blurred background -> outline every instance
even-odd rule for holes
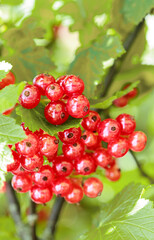
[[[42,0],[0,0],[0,59],[10,62],[13,66],[12,72],[15,74],[16,82],[25,81],[32,82],[33,77],[42,72],[46,72],[51,74],[56,78],[64,74],[69,73],[75,74],[81,76],[87,85],[86,97],[99,98],[105,86],[105,78],[114,62],[114,58],[110,55],[103,57],[103,49],[95,49],[95,44],[102,36],[116,36],[124,44],[136,27],[142,20],[141,11],[138,7],[138,0],[135,6],[131,5],[132,1],[110,0],[81,0]],[[120,108],[112,106],[108,109],[108,114],[114,118],[121,113],[127,113],[131,114],[135,117],[137,124],[137,130],[142,130],[147,134],[148,138],[147,146],[144,151],[140,153],[136,153],[136,156],[143,169],[149,176],[154,177],[154,72],[154,16],[152,10],[145,9],[146,16],[141,25],[139,33],[136,36],[131,47],[123,59],[119,70],[108,89],[106,96],[112,96],[114,92],[120,90],[125,83],[140,80],[138,88],[139,93],[137,97],[129,102],[127,106]],[[75,205],[65,204],[58,225],[56,236],[56,240],[73,240],[77,239],[79,235],[89,229],[94,222],[93,215],[99,213],[100,206],[110,200],[129,183],[133,181],[148,185],[150,182],[146,177],[142,176],[131,154],[129,152],[126,156],[118,160],[122,175],[120,180],[116,182],[111,182],[105,178],[103,170],[99,169],[96,175],[104,182],[104,190],[100,198],[94,199],[84,198],[80,205]],[[4,185],[0,194],[0,240],[19,240],[16,234],[16,229],[13,221],[9,214]],[[37,231],[40,235],[44,228],[54,201],[54,198],[46,207],[39,205],[37,208],[38,218]],[[25,222],[30,221],[27,216],[29,209],[29,196],[25,194],[17,194],[21,205],[22,215]],[[91,90],[87,89],[89,84]],[[90,55],[92,50],[94,55]]]

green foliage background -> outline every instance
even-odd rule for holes
[[[154,0],[69,0],[35,0],[31,1],[21,0],[1,0],[0,5],[0,59],[7,61],[13,65],[12,71],[16,77],[16,85],[7,87],[0,91],[0,113],[14,106],[26,82],[32,83],[34,76],[42,72],[47,72],[57,77],[67,73],[79,75],[85,82],[85,94],[89,99],[93,108],[102,109],[101,115],[103,120],[107,114],[114,118],[121,113],[128,113],[134,115],[137,123],[137,130],[145,131],[148,137],[147,147],[143,152],[135,154],[144,171],[152,178],[154,178],[154,110],[153,106],[154,98],[154,47],[152,48],[147,40],[147,35],[149,31],[148,19],[153,19]],[[117,182],[109,182],[104,176],[104,171],[100,168],[95,175],[103,181],[104,189],[101,197],[94,199],[85,198],[78,206],[65,204],[57,229],[55,240],[111,240],[154,239],[154,213],[152,201],[154,200],[154,188],[146,177],[142,176],[131,154],[129,153],[124,157],[118,160],[122,173],[121,179]],[[42,112],[43,107],[41,103],[36,109],[28,110],[19,106],[13,114],[9,117],[0,116],[0,140],[6,144],[14,143],[25,137],[19,126],[23,120],[32,131],[42,128],[51,134],[56,134],[60,130],[79,125],[79,121],[70,119],[70,121],[58,128],[47,123]],[[0,192],[0,239],[11,240],[19,240],[13,220],[8,215],[8,207],[5,195]],[[123,95],[137,85],[139,90],[139,95],[124,108],[117,108],[111,105],[113,100]],[[23,219],[27,224],[30,220],[26,214],[29,203],[29,196],[18,194],[19,201],[23,204],[21,209]],[[118,70],[103,99],[102,94],[107,84],[106,77],[115,61]],[[127,40],[138,24],[142,22],[145,17],[145,21],[129,50],[125,50]],[[42,236],[46,221],[37,223],[37,235]],[[37,213],[43,208],[47,213],[53,204],[54,200],[45,207],[37,206]],[[121,88],[127,82],[132,83],[129,89],[120,92]],[[0,165],[5,164],[3,150],[0,155]],[[134,211],[137,202],[139,211]],[[4,76],[4,72],[0,76],[0,81]],[[118,58],[122,56],[122,62]],[[4,130],[7,132],[4,138]],[[4,129],[4,121],[6,125]],[[12,130],[16,131],[16,135]]]

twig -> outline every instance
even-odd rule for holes
[[[54,235],[56,228],[57,223],[63,206],[64,202],[64,198],[60,197],[57,197],[53,206],[51,214],[49,218],[47,226],[43,235],[43,239],[50,240],[54,240]]]
[[[30,212],[29,219],[29,223],[31,227],[31,232],[32,240],[38,240],[36,233],[36,222],[37,218],[36,211],[36,205],[31,199],[30,201]]]
[[[134,160],[142,176],[146,177],[150,182],[152,185],[154,183],[154,179],[147,174],[142,168],[141,165],[136,157],[136,156],[133,151],[129,150],[129,151],[133,157]]]

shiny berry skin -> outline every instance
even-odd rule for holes
[[[31,109],[36,107],[39,103],[41,98],[41,95],[39,89],[35,86],[31,85],[27,85],[24,89],[19,98],[19,102],[21,106],[27,109]]]
[[[62,177],[57,179],[53,182],[53,186],[52,188],[53,192],[57,195],[61,195],[59,196],[63,197],[70,193],[73,189],[73,185],[70,179],[69,179]]]
[[[30,195],[32,200],[33,201],[38,204],[43,204],[50,201],[52,198],[53,194],[51,188],[52,187],[45,187],[33,186],[31,189]]]
[[[13,73],[12,72],[8,72],[10,73],[7,73],[5,78],[3,78],[0,82],[0,90],[11,84],[14,84],[15,82],[15,77]]]
[[[132,116],[128,114],[120,114],[116,119],[119,123],[121,127],[121,135],[128,135],[132,133],[135,129],[136,127],[136,123],[133,116]]]
[[[84,89],[84,84],[83,80],[74,75],[69,75],[67,76],[66,77],[63,85],[64,87],[65,92],[68,96],[77,95],[81,95],[83,93]]]
[[[124,96],[127,97],[129,99],[134,98],[138,93],[138,92],[137,88],[132,89],[129,93],[128,93]],[[127,89],[130,85],[130,83],[126,84],[123,88],[123,89]]]
[[[20,161],[19,154],[13,150],[11,150],[14,162],[9,164],[7,164],[7,172],[11,172],[17,170],[20,164]]]
[[[53,84],[48,85],[45,91],[45,95],[48,96],[46,97],[52,101],[56,101],[58,100],[63,96],[64,92],[61,86],[57,83],[53,83]]]
[[[31,157],[25,156],[27,157],[22,156],[21,159],[21,164],[23,168],[27,171],[32,172],[38,172],[43,165],[44,160],[42,156],[39,154],[35,154],[35,155]]]
[[[93,157],[97,165],[98,165],[103,168],[105,168],[109,165],[112,164],[113,160],[112,157],[107,150],[108,149],[103,148],[99,148],[93,153]]]
[[[41,95],[45,95],[45,91],[48,85],[53,84],[51,83],[55,83],[55,79],[52,75],[46,74],[40,74],[36,76],[33,80],[33,82],[34,86],[38,87],[40,91]]]
[[[108,118],[110,119],[103,120],[99,125],[98,130],[98,134],[102,141],[109,142],[112,140],[116,139],[121,133],[121,127],[120,125],[116,120],[112,119]]]
[[[77,173],[83,175],[88,175],[94,172],[95,172],[96,168],[96,166],[95,162],[91,156],[90,154],[86,153],[81,157],[81,158],[76,160],[74,164],[74,167]]]
[[[62,132],[59,132],[58,135],[59,139],[64,143],[72,144],[79,140],[81,136],[81,128],[79,127],[77,128],[73,128],[67,129]]]
[[[97,127],[101,120],[100,116],[97,112],[93,111],[90,110],[88,115],[87,116],[83,118],[81,123],[82,127],[86,130],[92,131],[96,131],[97,129]]]
[[[55,175],[66,177],[64,176],[68,176],[72,173],[73,169],[73,166],[72,161],[71,161],[67,159],[62,155],[61,156],[57,156],[53,162],[53,166],[54,172],[57,174]]]
[[[75,184],[73,184],[73,189],[66,197],[65,195],[65,200],[68,202],[73,204],[76,203],[80,202],[82,200],[84,193],[83,195],[83,190],[79,185]]]
[[[22,167],[21,162],[19,166],[16,170],[12,170],[11,173],[15,175],[25,175],[26,173],[30,173],[28,172]]]
[[[83,155],[84,151],[84,146],[81,140],[78,141],[73,144],[63,144],[62,148],[64,156],[69,159],[72,160],[78,158],[79,158]]]
[[[57,137],[51,136],[48,134],[44,134],[40,137],[39,142],[40,153],[45,156],[50,158],[51,157],[56,153],[58,149],[58,145],[59,141],[58,139],[55,138]]]
[[[91,198],[94,198],[100,196],[103,190],[103,186],[102,182],[99,179],[92,177],[86,180],[85,181],[83,186],[83,190],[85,195]]]
[[[106,171],[105,175],[107,179],[109,179],[111,181],[118,181],[120,179],[121,175],[121,171],[116,165],[111,168],[107,170]]]
[[[54,179],[54,173],[52,167],[49,166],[49,165],[45,165],[39,170],[40,171],[32,174],[32,181],[37,185],[41,187],[43,187],[50,186],[52,183]]]
[[[27,134],[27,138],[23,140],[22,141],[15,144],[16,149],[20,155],[28,156],[30,157],[34,155],[38,152],[39,148],[38,139],[36,135],[34,134]]]
[[[66,121],[68,119],[69,115],[66,110],[66,106],[64,102],[60,101],[55,101],[57,102],[51,102],[46,106],[44,111],[45,117],[49,123],[53,124],[54,125],[60,125]]]
[[[144,132],[139,131],[135,131],[129,136],[128,140],[130,149],[133,151],[138,152],[142,151],[145,147],[146,146],[147,138],[147,137]]]
[[[128,103],[128,99],[125,95],[121,97],[114,100],[113,103],[116,107],[123,107],[127,105]]]
[[[108,151],[110,155],[116,158],[118,158],[122,157],[128,152],[129,148],[129,144],[127,139],[120,137],[122,138],[116,139],[113,141],[109,142],[108,147]]]
[[[19,192],[27,192],[31,189],[32,185],[32,180],[30,176],[26,174],[23,175],[13,176],[12,181],[12,186],[14,189],[15,190]]]
[[[86,145],[87,148],[89,148],[97,146],[98,142],[98,135],[97,135],[94,133],[90,131],[85,131],[81,137],[81,141],[82,141],[84,145]]]
[[[57,79],[56,78],[56,83],[58,83],[63,89],[64,91],[65,78],[68,76],[65,75],[63,76],[62,76]]]
[[[80,96],[70,97],[68,100],[66,105],[67,111],[69,114],[70,115],[75,118],[82,118],[88,114],[89,113],[90,105],[88,99],[83,95],[78,95]]]

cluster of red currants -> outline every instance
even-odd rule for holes
[[[27,85],[21,94],[19,98],[19,102],[24,108],[31,109],[36,107],[39,103],[42,95],[47,97],[50,101],[46,106],[44,111],[45,119],[52,124],[56,125],[60,125],[64,123],[68,119],[69,115],[75,118],[81,118],[88,114],[90,106],[88,99],[82,94],[84,90],[84,84],[83,80],[76,76],[72,75],[62,76],[55,81],[55,79],[53,76],[46,74],[41,74],[36,76],[33,81],[33,85]]]
[[[15,190],[19,192],[25,192],[30,191],[31,199],[37,203],[45,203],[51,200],[53,193],[63,197],[70,203],[77,203],[82,199],[84,194],[89,197],[93,198],[99,196],[103,189],[103,185],[101,181],[95,177],[91,177],[87,179],[82,179],[82,176],[87,176],[95,172],[98,166],[102,167],[105,171],[105,174],[108,179],[112,181],[117,181],[120,177],[120,170],[117,165],[115,158],[119,158],[125,155],[128,151],[130,149],[134,151],[142,151],[146,144],[147,137],[143,132],[135,131],[136,123],[132,116],[127,114],[122,114],[117,117],[116,120],[110,118],[102,121],[99,114],[94,111],[89,111],[89,114],[81,120],[81,125],[85,130],[82,134],[81,127],[67,129],[62,132],[58,132],[58,140],[55,136],[51,136],[40,129],[40,131],[32,132],[22,124],[22,126],[25,131],[27,138],[15,144],[16,151],[12,150],[14,161],[12,164],[8,165],[8,171],[13,173],[12,185]],[[58,147],[59,139],[63,143],[62,147],[63,155],[57,156]],[[102,140],[108,144],[107,148],[102,147]],[[49,164],[43,165],[45,156],[48,160]]]

